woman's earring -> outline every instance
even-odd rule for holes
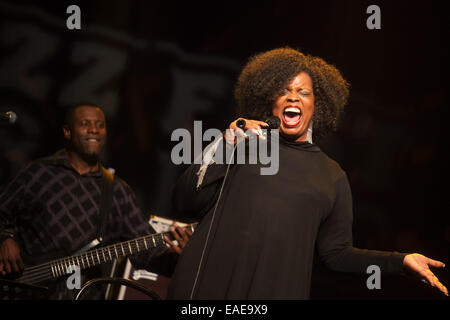
[[[307,136],[306,138],[308,142],[312,144],[313,143],[312,138],[312,129],[313,121],[310,121],[309,128],[308,126],[307,132]]]

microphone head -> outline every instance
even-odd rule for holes
[[[265,121],[269,126],[268,130],[269,129],[278,129],[281,123],[281,120],[276,116],[271,116],[270,118]]]
[[[0,118],[3,120],[9,121],[7,122],[11,124],[15,123],[18,117],[17,116],[13,111],[10,111],[6,112],[0,112]]]
[[[242,129],[243,131],[246,125],[246,121],[242,119],[241,119],[237,121],[236,124],[237,127]]]
[[[16,122],[17,118],[17,114],[12,111],[10,111],[6,113],[9,117],[9,123],[11,123],[11,124]]]

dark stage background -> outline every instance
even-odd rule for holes
[[[181,219],[172,215],[170,208],[170,191],[183,167],[172,164],[169,153],[176,142],[171,142],[171,133],[177,128],[192,129],[194,120],[203,120],[203,130],[210,128],[225,129],[235,116],[232,89],[240,70],[249,56],[265,50],[287,45],[320,57],[336,66],[351,84],[350,100],[345,116],[337,133],[318,143],[325,152],[339,163],[348,174],[354,198],[354,245],[361,248],[421,253],[449,264],[450,224],[447,206],[447,162],[449,105],[447,85],[449,52],[445,45],[448,41],[448,14],[441,2],[432,1],[297,1],[231,1],[203,3],[164,1],[0,1],[0,111],[14,110],[19,118],[15,125],[0,124],[0,183],[2,187],[29,161],[54,152],[62,146],[61,118],[67,106],[80,102],[91,102],[103,105],[108,119],[109,141],[103,160],[106,166],[115,168],[117,174],[132,186],[145,213]],[[366,289],[366,277],[332,273],[317,263],[312,288],[312,298],[444,298],[441,294],[413,278],[399,277],[382,277],[382,290]],[[381,7],[381,30],[368,30],[366,7],[375,3]],[[81,7],[81,30],[68,30],[66,9],[72,3]],[[435,270],[443,283],[449,288],[450,278],[447,270]]]

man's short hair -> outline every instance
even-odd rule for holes
[[[70,126],[73,120],[74,115],[76,110],[81,107],[86,106],[96,108],[98,108],[104,112],[103,108],[98,105],[98,104],[87,101],[87,102],[78,103],[71,106],[67,109],[65,114],[64,121],[64,125]]]

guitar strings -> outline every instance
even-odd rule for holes
[[[37,275],[32,276],[34,277],[29,277],[24,279],[20,278],[20,282],[31,284],[36,284],[44,281],[49,280],[53,278],[51,274],[52,273],[47,272],[46,273]]]
[[[34,283],[38,283],[49,279],[61,277],[67,274],[67,266],[75,265],[85,270],[87,264],[87,268],[91,267],[90,262],[92,266],[107,262],[108,260],[112,261],[109,253],[105,255],[105,251],[110,253],[114,250],[113,255],[118,257],[128,256],[141,251],[146,247],[145,251],[156,246],[153,245],[148,248],[147,239],[152,238],[151,244],[162,245],[165,241],[162,236],[165,234],[170,236],[170,232],[163,232],[138,238],[131,240],[93,250],[77,255],[56,260],[30,267],[25,269],[19,280],[23,282]],[[51,267],[56,268],[57,277],[55,277]],[[193,228],[197,223],[186,226]],[[160,234],[161,238],[154,238]],[[91,261],[89,261],[89,253],[91,256]],[[120,250],[116,250],[118,246]]]
[[[132,242],[137,242],[142,241],[143,246],[148,245],[146,242],[147,238],[154,237],[160,234],[153,234],[155,235],[150,235],[123,242],[108,246],[89,251],[81,254],[59,259],[54,260],[41,264],[30,267],[25,270],[30,271],[37,268],[48,267],[51,263],[60,264],[64,264],[68,261],[71,265],[76,260],[80,259],[84,262],[83,258],[86,258],[86,262],[90,261],[88,255],[91,254],[91,261],[94,261],[94,263],[97,263],[95,254],[99,253],[103,255],[104,254],[100,252],[106,250],[110,251],[114,249],[120,248],[117,253],[117,256],[120,257],[123,255],[122,248],[129,250],[129,245],[131,245],[137,249],[137,245]],[[155,243],[160,244],[161,240],[159,239],[155,239]]]
[[[71,265],[76,265],[82,269],[91,267],[108,261],[110,256],[100,252],[119,246],[117,245],[119,244],[93,250],[84,254],[80,255],[56,260],[26,269],[23,275],[19,278],[21,282],[36,283],[49,279],[62,277],[67,274],[67,267]],[[127,256],[142,251],[144,247],[143,241],[139,247],[138,239],[133,243],[127,243],[127,246],[123,247],[124,243],[120,244],[122,250],[117,250],[117,257]],[[86,256],[86,266],[79,262],[75,263],[76,258],[81,258],[84,263],[83,256]],[[52,271],[51,272],[52,264],[56,270],[57,275],[55,277]],[[159,239],[154,241],[159,246],[163,241],[163,239]],[[91,265],[87,262],[89,259],[89,253],[91,256]]]

